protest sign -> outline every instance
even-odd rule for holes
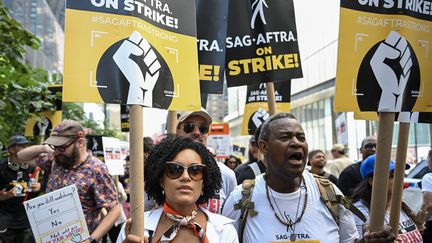
[[[383,1],[377,0],[363,1],[341,0],[338,63],[336,81],[335,111],[368,111],[379,112],[379,130],[377,142],[377,150],[370,211],[370,229],[373,233],[383,228],[387,197],[387,188],[389,169],[390,152],[392,143],[393,127],[396,112],[401,112],[402,120],[415,121],[417,114],[411,111],[427,111],[431,110],[432,101],[425,90],[430,90],[432,69],[428,67],[432,57],[429,53],[429,44],[432,39],[430,32],[430,25],[432,18],[430,1],[388,0]],[[396,181],[403,177],[403,170],[398,170],[395,175]],[[397,205],[401,206],[401,198],[395,198]],[[400,134],[402,140],[407,139],[406,134]]]
[[[56,110],[51,112],[52,111],[47,111],[41,112],[37,114],[32,113],[30,118],[27,120],[25,130],[25,136],[32,136],[39,137],[43,138],[51,133],[51,129],[55,127],[61,121],[62,117],[62,98],[61,100],[62,86],[60,85],[50,85],[48,88],[52,95],[56,95],[55,106]]]
[[[60,242],[64,243],[73,242],[82,242],[90,236],[84,216],[81,204],[75,184],[71,185],[24,202],[24,206],[32,229],[33,234],[37,242],[49,243]]]
[[[227,32],[228,0],[196,0],[197,20],[197,35],[198,39],[200,86],[201,93],[209,94],[210,93],[223,94],[224,67],[226,51],[225,53],[225,41]]]
[[[226,49],[227,53],[226,62],[226,74],[228,87],[246,85],[258,83],[285,81],[295,78],[302,78],[302,73],[298,43],[293,1],[291,0],[274,0],[272,1],[260,0],[251,1],[247,0],[238,0],[229,2],[228,31],[226,42]]]
[[[130,120],[129,107],[126,105],[120,105],[121,107],[120,111],[121,127],[121,131],[124,132],[129,132]]]
[[[105,160],[104,155],[103,143],[101,135],[88,135],[86,136],[87,140],[87,149],[91,151],[93,155],[102,161],[104,161]]]
[[[112,175],[124,175],[124,161],[122,158],[122,156],[120,140],[116,138],[108,137],[102,137],[102,141],[105,163],[107,165],[109,173]]]
[[[229,157],[232,153],[232,149],[231,138],[229,132],[229,126],[228,122],[223,124],[210,124],[210,128],[208,137],[207,142],[207,144],[215,149],[217,158],[229,158]]]
[[[268,111],[267,94],[266,85],[262,83],[260,84],[256,84],[248,85],[247,90],[247,94],[245,107],[244,111],[241,135],[254,135],[256,130],[270,115]],[[291,82],[275,82],[275,94],[276,108],[278,112],[290,112],[290,94]]]
[[[389,112],[412,111],[432,111],[432,94],[426,90],[431,90],[432,72],[430,65],[432,61],[432,55],[430,51],[432,19],[430,1],[422,1],[415,5],[416,1],[398,0],[375,1],[341,0],[338,61],[336,80],[335,111],[372,111]]]
[[[77,0],[68,0],[66,9],[64,87],[63,101],[128,104],[134,104],[157,108],[175,110],[199,110],[200,101],[196,29],[195,1],[180,0],[136,1],[128,0],[124,1],[114,0],[109,1]]]
[[[344,113],[342,113],[336,118],[335,123],[336,131],[337,143],[345,145],[349,144],[348,143],[348,134],[346,118],[346,114]]]

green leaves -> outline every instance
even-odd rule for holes
[[[37,111],[54,110],[50,93],[47,88],[48,84],[48,76],[45,70],[33,68],[25,63],[23,58],[26,52],[26,47],[35,49],[40,47],[40,40],[34,35],[26,30],[16,21],[9,16],[6,9],[0,1],[0,114],[0,142],[5,144],[10,135],[23,134],[26,121],[30,115],[30,111]]]

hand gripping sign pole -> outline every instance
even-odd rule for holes
[[[138,236],[144,236],[144,173],[143,128],[143,107],[139,105],[130,105],[130,180],[130,184],[131,188],[130,192],[131,200],[131,214],[132,220],[131,233]]]
[[[371,232],[379,231],[383,228],[385,212],[386,212],[387,192],[387,187],[389,175],[389,168],[390,154],[392,142],[393,125],[395,117],[395,112],[379,112],[379,128],[378,132],[376,160],[373,178],[372,195],[370,215],[370,228]]]
[[[272,82],[267,82],[266,85],[267,93],[268,107],[270,116],[276,114],[276,107],[275,96],[275,92],[274,83]]]
[[[399,227],[400,212],[401,208],[403,187],[403,183],[405,172],[405,168],[408,143],[408,139],[409,133],[410,123],[401,122],[399,129],[398,142],[396,156],[396,164],[395,166],[392,192],[392,196],[390,214],[390,225],[392,228],[392,232],[397,235]]]
[[[170,134],[176,134],[177,120],[177,112],[175,111],[168,111],[167,124],[167,133]]]

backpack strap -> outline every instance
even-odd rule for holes
[[[254,210],[254,202],[251,201],[252,197],[253,189],[255,184],[255,180],[253,179],[248,179],[243,181],[242,186],[242,197],[240,201],[235,204],[234,205],[234,209],[237,210],[241,210],[240,218],[241,222],[240,223],[240,227],[239,231],[240,235],[239,239],[240,243],[243,241],[243,235],[247,217],[248,217],[249,214],[251,218],[258,214],[258,212]]]
[[[252,170],[255,176],[256,177],[260,175],[261,173],[261,171],[257,162],[253,162],[253,163],[247,165],[252,169]]]
[[[361,211],[357,208],[343,195],[337,195],[331,182],[327,178],[313,174],[315,180],[320,192],[320,199],[326,206],[330,212],[338,226],[340,222],[338,205],[341,204],[364,222],[366,222],[366,218]]]

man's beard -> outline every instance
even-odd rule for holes
[[[78,149],[74,144],[74,147],[71,155],[70,156],[66,156],[61,154],[57,155],[54,156],[56,163],[58,164],[65,169],[71,169],[79,159],[80,158],[80,154]]]

